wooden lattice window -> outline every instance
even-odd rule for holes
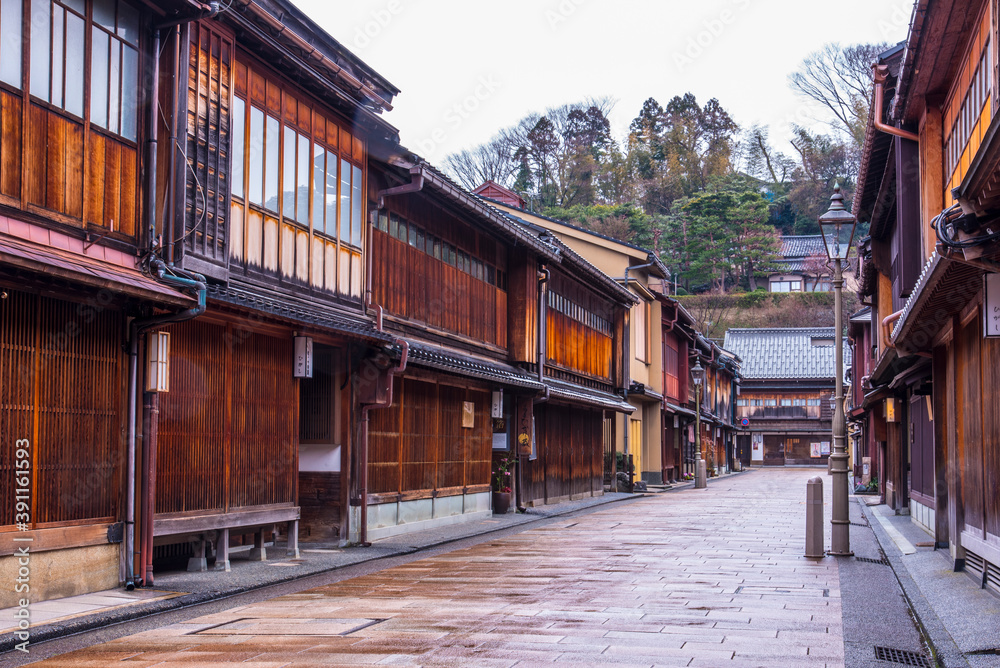
[[[199,23],[191,26],[188,87],[186,159],[190,168],[186,170],[187,186],[185,221],[185,251],[217,264],[226,265],[228,256],[227,220],[230,203],[230,147],[232,86],[231,68],[233,49],[232,38],[220,32],[218,26]]]

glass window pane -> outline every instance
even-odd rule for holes
[[[63,84],[64,44],[65,10],[54,4],[52,20],[52,52],[51,103],[58,107],[63,107],[63,97],[62,90]]]
[[[93,7],[93,18],[94,22],[105,28],[111,33],[115,33],[115,0],[94,0]]]
[[[138,45],[139,33],[139,11],[123,2],[118,2],[118,18],[117,35],[127,42],[134,45]]]
[[[379,214],[379,230],[383,232],[388,232],[388,215],[383,209]]]
[[[109,70],[110,74],[108,124],[107,128],[112,132],[116,133],[120,133],[120,104],[121,82],[121,44],[118,40],[112,39],[111,44],[110,66]]]
[[[50,101],[50,72],[51,2],[44,1],[36,1],[31,4],[30,31],[30,84],[29,89],[31,94],[45,101]]]
[[[263,205],[263,157],[264,135],[264,113],[259,109],[251,105],[250,115],[249,160],[249,180],[248,195],[251,202],[258,205]]]
[[[318,233],[325,233],[324,217],[325,209],[325,186],[326,182],[325,163],[326,151],[321,145],[313,144],[313,181],[312,204],[312,223],[314,231]]]
[[[417,247],[417,230],[414,226],[410,225],[408,231],[408,236],[406,240],[408,244],[413,247]]]
[[[338,174],[337,168],[338,162],[337,156],[331,152],[326,151],[326,204],[325,227],[326,234],[330,236],[336,236],[337,232],[337,196]]]
[[[84,114],[84,92],[83,88],[86,53],[85,48],[85,37],[86,25],[84,19],[73,14],[67,13],[66,30],[65,87],[65,110],[81,118]]]
[[[138,80],[138,51],[128,46],[123,46],[122,112],[121,135],[126,138],[134,141],[137,136],[138,96],[139,85]]]
[[[103,128],[108,128],[108,71],[109,37],[105,32],[95,27],[92,31],[92,60],[91,83],[91,122]]]
[[[390,236],[396,239],[398,235],[399,221],[398,216],[394,213],[390,214],[389,231]]]
[[[340,206],[339,239],[347,244],[350,240],[351,188],[351,166],[347,161],[342,158],[340,162],[341,181],[340,190]]]
[[[357,247],[362,247],[365,222],[364,207],[366,200],[362,191],[363,183],[362,169],[354,165],[353,170],[352,190],[353,194],[352,210],[351,243]]]
[[[265,144],[264,207],[277,213],[279,204],[278,177],[281,162],[279,146],[280,126],[278,119],[268,114],[266,121]]]
[[[289,219],[295,219],[295,189],[296,177],[295,173],[296,163],[295,153],[297,144],[295,131],[286,126],[284,130],[284,161],[282,203],[282,215]]]
[[[245,147],[245,103],[240,97],[233,97],[232,118],[230,137],[232,165],[230,175],[232,194],[240,198],[244,198],[244,169]]]
[[[425,236],[422,230],[417,230],[416,247],[418,251],[424,252],[425,246]]]
[[[309,185],[309,171],[310,161],[309,138],[299,134],[298,139],[297,189],[296,220],[306,226],[309,226],[309,211],[308,207]]]
[[[84,0],[60,0],[61,4],[62,4],[82,14],[86,13],[85,12],[85,4]]]
[[[398,234],[397,238],[404,243],[408,243],[408,224],[406,220],[401,218],[398,225]]]
[[[0,0],[0,80],[21,89],[21,69],[23,41],[22,36],[22,0]]]

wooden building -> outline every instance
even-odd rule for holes
[[[997,64],[997,0],[973,0],[955,3],[918,1],[906,44],[882,54],[874,69],[875,88],[853,209],[860,220],[871,222],[870,248],[864,247],[861,294],[872,308],[873,363],[864,384],[863,408],[877,425],[883,419],[885,442],[885,503],[909,516],[951,552],[956,570],[968,570],[980,584],[1000,591],[1000,499],[994,491],[1000,478],[1000,377],[1000,344],[990,316],[996,299],[993,288],[1000,265],[1000,242],[995,225],[1000,213],[997,183],[1000,165]]]
[[[873,338],[871,307],[866,306],[850,316],[848,327],[848,339],[852,347],[850,376],[852,381],[850,394],[846,394],[845,408],[851,440],[849,450],[855,483],[867,486],[874,481],[880,496],[884,496],[886,423],[881,410],[866,410],[866,382],[870,375],[875,362]],[[864,249],[867,240],[858,246]]]
[[[605,236],[583,228],[527,210],[522,199],[515,193],[492,182],[487,182],[475,190],[480,196],[511,215],[549,232],[604,274],[612,277],[631,291],[637,300],[628,313],[628,338],[624,341],[628,360],[626,398],[635,409],[630,416],[620,413],[615,416],[612,433],[615,451],[631,458],[634,478],[650,484],[662,484],[662,432],[663,378],[662,371],[661,306],[655,290],[670,274],[657,256],[648,249]],[[617,477],[609,474],[612,484],[617,483]],[[608,463],[618,461],[609,454]]]
[[[693,352],[697,337],[694,318],[679,302],[661,293],[656,294],[661,306],[662,373],[663,401],[662,407],[661,480],[666,483],[681,480],[685,474],[695,475],[693,444],[688,440],[689,425],[695,421],[695,407],[688,405],[691,397],[690,359],[689,352]]]
[[[821,235],[786,235],[781,237],[781,243],[776,270],[768,276],[768,291],[773,292],[827,292],[831,290],[831,278],[825,246]]]
[[[345,380],[356,378],[366,362],[393,351],[393,336],[378,331],[364,304],[367,145],[396,134],[380,117],[398,91],[284,0],[236,0],[224,7],[185,1],[152,3],[117,0],[1,0],[0,10],[0,215],[0,372],[4,397],[0,413],[5,470],[12,474],[17,443],[28,443],[31,513],[26,521],[5,475],[0,538],[8,548],[16,533],[33,538],[34,565],[63,573],[63,578],[38,578],[33,600],[114,586],[151,583],[154,546],[194,541],[193,567],[205,568],[205,547],[215,547],[217,568],[228,568],[228,547],[250,542],[258,559],[273,526],[285,525],[292,553],[303,508],[319,493],[328,498],[317,521],[333,535],[344,535],[348,491],[337,483],[356,446],[354,406],[365,394]],[[296,344],[312,348],[311,372],[296,373]]]
[[[812,328],[731,329],[726,332],[724,348],[739,356],[742,361],[742,383],[740,395],[736,402],[736,417],[742,429],[741,439],[749,442],[752,464],[770,466],[799,465],[827,465],[832,443],[833,398],[835,381],[835,333],[833,328]],[[850,348],[845,344],[845,369],[850,367]],[[849,391],[849,383],[845,380],[845,397]]]

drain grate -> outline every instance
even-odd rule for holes
[[[891,648],[875,646],[875,659],[907,666],[912,666],[920,668],[932,668],[926,656],[919,653],[895,648]]]
[[[888,561],[884,557],[879,559],[868,558],[862,557],[855,557],[855,561],[867,563],[877,564],[884,565],[889,565]]]
[[[851,522],[849,523],[851,526],[864,527],[869,528],[870,524],[866,522]]]

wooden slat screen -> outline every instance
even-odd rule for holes
[[[604,424],[601,412],[550,404],[535,407],[535,426],[537,459],[528,462],[524,477],[526,499],[539,503],[595,494],[603,489]]]
[[[232,346],[231,355],[232,438],[230,443],[231,457],[229,464],[230,507],[297,502],[298,452],[298,386],[292,374],[293,340],[291,336],[281,339],[254,334],[240,345]]]
[[[505,348],[507,344],[507,293],[501,290],[378,230],[373,230],[372,237],[374,299],[388,312]]]
[[[982,386],[980,349],[981,341],[981,326],[979,318],[973,318],[956,336],[959,360],[958,373],[959,394],[958,403],[962,428],[959,439],[964,456],[962,473],[965,524],[980,530],[984,529],[983,466],[983,437],[981,408]]]
[[[32,519],[36,526],[84,520],[112,521],[118,518],[124,450],[122,415],[123,386],[122,347],[123,322],[120,312],[9,291],[7,298],[0,303],[0,437],[4,455],[0,464],[0,525],[10,525],[14,520],[13,470],[15,442],[21,438],[32,441]]]
[[[228,257],[228,243],[227,224],[230,207],[230,186],[231,72],[233,40],[206,23],[194,23],[191,28],[188,86],[186,154],[192,169],[186,170],[187,188],[185,219],[185,251],[225,267]]]
[[[229,369],[224,363],[226,352],[224,328],[195,320],[171,327],[171,386],[169,392],[161,394],[158,429],[156,511],[160,513],[224,508],[225,452],[223,447],[227,434],[225,378]]]
[[[161,395],[156,509],[158,513],[224,510],[246,506],[296,502],[298,466],[298,389],[292,370],[292,336],[282,339],[256,334],[236,334],[231,327],[196,321],[171,326],[171,391]]]
[[[983,339],[981,352],[982,358],[982,400],[984,460],[983,466],[984,474],[984,496],[986,505],[985,532],[990,536],[1000,539],[1000,493],[996,492],[1000,489],[1000,401],[995,393],[994,388],[1000,387],[1000,341],[992,339]]]
[[[490,394],[485,391],[440,384],[407,378],[395,378],[394,383],[394,401],[390,408],[370,412],[369,437],[369,494],[429,495],[434,490],[448,490],[489,484],[492,448],[492,424],[488,417]],[[475,423],[472,429],[462,428],[462,409],[467,400],[475,405]]]

